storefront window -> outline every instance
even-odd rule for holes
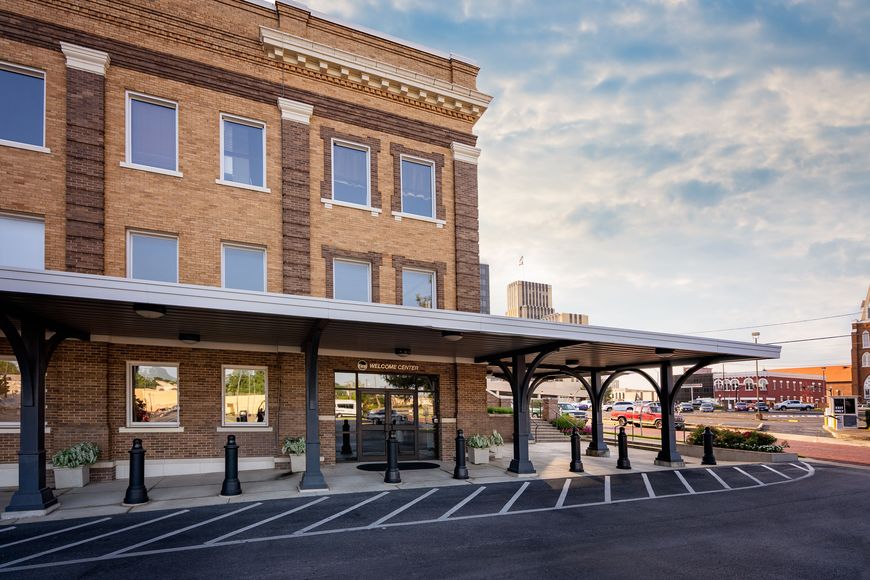
[[[13,360],[4,359],[0,359],[0,425],[9,426],[17,426],[20,422],[21,374],[17,363]]]
[[[357,459],[357,408],[356,373],[335,373],[335,421],[336,455],[336,461],[351,461]]]
[[[245,368],[231,367],[223,367],[224,418],[224,425],[243,423],[265,426],[268,424],[267,404],[267,370],[263,367],[249,367]]]
[[[128,417],[129,423],[139,425],[151,425],[156,427],[167,426],[177,426],[179,422],[178,369],[177,365],[157,364],[145,364],[131,363],[129,367],[130,411]]]

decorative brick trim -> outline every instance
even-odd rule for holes
[[[309,152],[310,130],[309,125],[284,119],[281,123],[282,131],[282,227],[283,249],[283,293],[306,295],[311,295],[310,274],[310,231],[311,227],[309,195],[310,187],[310,163]]]
[[[325,294],[327,298],[334,298],[333,289],[333,265],[334,259],[340,258],[369,262],[371,265],[371,282],[372,286],[371,290],[372,302],[376,303],[380,303],[380,269],[383,259],[382,254],[375,252],[360,252],[332,247],[327,245],[322,245],[322,253],[325,263]]]
[[[446,263],[441,261],[431,262],[410,259],[400,255],[392,255],[392,265],[395,271],[396,281],[396,305],[403,305],[403,278],[402,274],[404,268],[414,268],[432,271],[436,274],[436,303],[435,307],[441,309],[445,309],[444,294],[444,280],[446,272]]]
[[[424,152],[408,148],[396,143],[390,143],[390,154],[394,157],[393,172],[394,190],[391,203],[391,211],[402,212],[401,169],[401,155],[407,155],[431,161],[435,164],[435,180],[436,212],[435,219],[446,220],[446,209],[443,202],[442,177],[442,172],[444,165],[444,155],[433,152]]]
[[[104,274],[105,186],[104,163],[105,79],[102,75],[77,68],[67,68],[67,92],[66,197],[66,267],[67,271],[95,274]]]
[[[374,138],[361,137],[340,133],[329,127],[321,126],[320,136],[323,141],[324,159],[324,175],[321,184],[321,197],[325,199],[332,199],[332,153],[331,140],[336,139],[368,146],[370,150],[370,195],[371,207],[381,209],[381,195],[379,187],[378,170],[378,155],[381,149],[381,141]]]
[[[456,160],[454,164],[455,224],[456,241],[455,246],[456,270],[456,307],[458,311],[480,312],[480,281],[478,197],[477,165]]]

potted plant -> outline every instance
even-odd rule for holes
[[[306,459],[305,451],[306,451],[305,437],[286,437],[283,442],[282,448],[282,452],[290,457],[290,469],[293,473],[305,471]]]
[[[473,464],[484,464],[489,462],[489,455],[490,439],[482,434],[475,434],[467,439],[466,444],[468,452],[469,461]]]
[[[489,439],[490,441],[490,447],[493,453],[495,459],[501,459],[504,454],[504,441],[503,437],[497,430],[493,429],[492,434]]]
[[[95,464],[99,456],[100,450],[96,444],[88,442],[82,442],[57,452],[52,458],[53,469],[55,477],[55,488],[83,487],[89,483],[89,466]]]

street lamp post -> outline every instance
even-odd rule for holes
[[[763,413],[758,409],[758,405],[760,393],[759,380],[758,363],[758,359],[755,359],[755,378],[756,400],[755,409],[756,407],[756,418],[760,420],[763,419]],[[758,342],[758,338],[761,332],[755,331],[751,333],[753,338],[756,345]]]

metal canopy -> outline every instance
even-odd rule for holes
[[[443,310],[426,310],[393,305],[361,303],[292,295],[239,291],[212,287],[144,281],[66,272],[0,268],[0,308],[17,309],[90,334],[94,340],[151,339],[178,340],[179,333],[199,333],[203,346],[225,343],[228,349],[240,344],[299,349],[316,320],[328,320],[319,348],[392,357],[396,348],[411,349],[409,357],[432,356],[491,362],[494,356],[510,356],[514,352],[530,358],[541,349],[558,342],[560,349],[546,357],[547,367],[564,365],[566,360],[576,359],[581,369],[606,369],[655,366],[662,362],[661,349],[674,350],[668,358],[676,364],[691,364],[709,357],[730,361],[778,358],[781,349],[777,346],[622,329],[567,324]],[[165,306],[167,315],[157,319],[144,319],[133,311],[134,302]],[[462,339],[453,343],[442,336],[442,331],[462,332]]]

